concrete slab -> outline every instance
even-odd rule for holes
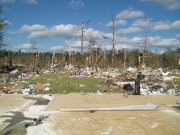
[[[38,99],[32,100],[23,98],[24,95],[0,95],[0,123],[2,127],[7,123],[18,123],[18,122],[28,118],[36,118],[40,115],[45,115],[50,114],[50,117],[46,119],[39,125],[35,126],[31,126],[26,129],[28,135],[33,134],[49,134],[53,135],[70,134],[76,134],[80,135],[89,134],[111,134],[115,135],[124,134],[131,134],[135,135],[144,134],[148,135],[155,134],[167,134],[180,135],[179,123],[180,125],[180,113],[176,112],[167,105],[176,106],[176,101],[179,100],[179,96],[175,96],[171,94],[146,96],[136,95],[127,95],[127,98],[125,98],[120,94],[102,94],[102,96],[94,96],[93,94],[85,95],[81,95],[81,93],[75,93],[77,94],[57,95],[53,95],[53,97],[48,105],[32,105]],[[142,110],[134,111],[98,111],[94,113],[84,112],[62,112],[59,110],[63,109],[73,108],[71,109],[86,108],[111,108],[121,106],[125,106],[144,105],[150,102],[158,106],[158,108],[154,111],[140,111]],[[21,109],[20,114],[11,111],[16,111]],[[1,117],[5,115],[10,115],[13,117]],[[44,98],[42,94],[37,98]],[[46,95],[46,100],[50,96]]]

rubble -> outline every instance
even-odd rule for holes
[[[137,68],[130,67],[125,71],[128,73],[136,73],[137,72]]]
[[[10,74],[14,74],[18,72],[18,69],[16,69],[12,71],[11,70]]]

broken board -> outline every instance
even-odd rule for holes
[[[145,105],[128,106],[124,107],[107,108],[97,108],[83,109],[62,109],[59,111],[66,112],[75,112],[80,111],[78,112],[83,111],[141,111],[148,110],[152,110],[158,107],[156,106],[158,105],[151,104],[153,103],[149,103]]]

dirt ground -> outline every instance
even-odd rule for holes
[[[171,106],[180,106],[176,104],[176,100],[180,100],[180,96],[177,96],[169,94],[163,94],[146,96],[136,95],[131,95],[113,94],[103,93],[102,96],[97,96],[93,94],[81,95],[81,93],[73,93],[75,94],[59,95],[52,95],[50,103],[47,105],[33,105],[34,101],[29,98],[23,98],[24,95],[0,95],[0,127],[2,128],[4,121],[8,119],[2,116],[6,115],[12,111],[18,111],[25,115],[23,116],[29,118],[33,118],[41,114],[50,114],[50,117],[41,124],[34,127],[28,127],[27,130],[28,131],[27,135],[34,134],[43,135],[47,134],[56,135],[109,135],[151,135],[170,135],[168,134],[176,135],[180,135],[180,111],[172,108]],[[152,103],[158,106],[156,109],[148,111],[99,111],[91,112],[87,111],[79,112],[62,112],[61,109],[75,109],[80,108],[84,109],[95,108],[105,108],[120,107],[138,105],[144,105],[148,103]],[[27,97],[38,97],[36,96],[30,95]],[[13,122],[17,122],[16,118]],[[42,97],[44,95],[37,95]]]

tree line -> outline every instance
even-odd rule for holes
[[[21,52],[21,50],[14,52],[6,50],[0,50],[0,66],[2,66],[24,65],[26,68],[31,69],[48,68],[54,64],[58,65],[60,67],[71,64],[78,67],[87,67],[85,66],[93,67],[108,68],[112,68],[111,66],[111,62],[112,58],[111,51],[102,51],[101,48],[95,48],[90,52],[84,52],[83,57],[82,56],[80,52],[77,52],[70,55],[69,52],[56,53],[44,52]],[[169,67],[176,68],[180,68],[179,62],[180,56],[180,48],[175,49],[177,50],[166,49],[165,53],[160,54],[151,52],[148,52],[145,61],[147,67],[156,68],[165,68]],[[141,61],[138,61],[142,59],[142,53],[138,49],[130,50],[129,49],[126,53],[123,49],[121,50],[117,50],[114,56],[114,68],[119,68],[121,69],[131,67],[137,67],[141,66]],[[123,65],[126,64],[125,66]]]

